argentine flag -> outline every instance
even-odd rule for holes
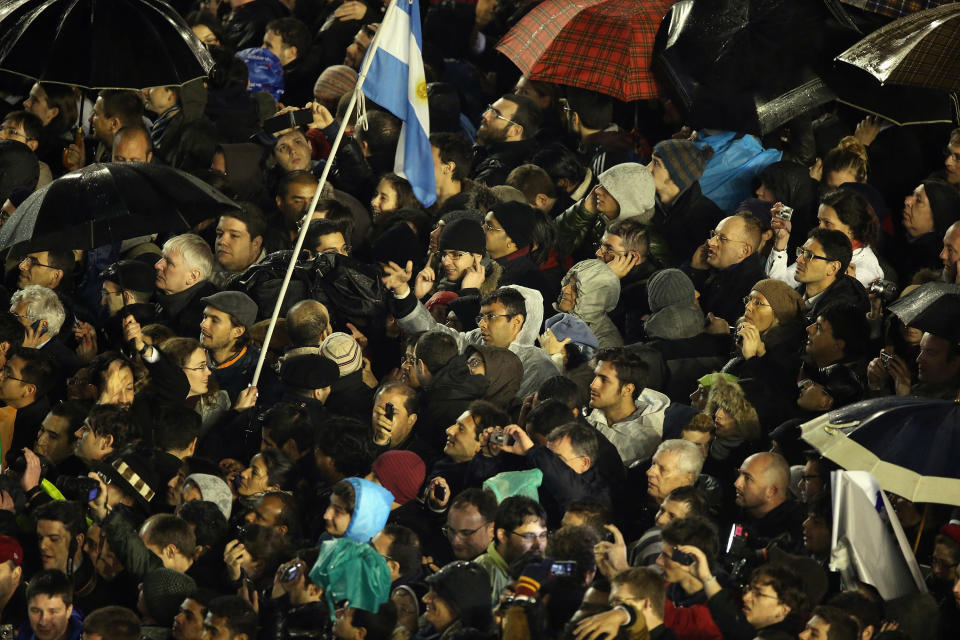
[[[367,73],[361,89],[366,96],[403,121],[395,161],[394,172],[409,181],[418,200],[427,208],[436,201],[436,192],[432,152],[429,140],[429,117],[425,76],[422,59],[422,38],[418,0],[393,0],[377,33],[378,46],[367,54],[372,56]]]

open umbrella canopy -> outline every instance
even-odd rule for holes
[[[888,396],[856,403],[828,413],[802,425],[802,438],[817,449],[822,455],[847,470],[870,471],[884,489],[915,502],[929,502],[960,505],[960,430],[960,404],[952,401],[935,400],[911,396]]]
[[[213,65],[212,57],[180,15],[164,0],[0,0],[0,69],[41,81],[67,84],[90,88],[140,89],[153,86],[179,85],[206,75]]]
[[[845,4],[861,9],[867,12],[889,17],[898,18],[919,11],[948,3],[956,0],[839,0]]]
[[[29,196],[0,229],[0,250],[14,247],[14,252],[60,249],[89,249],[148,234],[169,231],[187,231],[199,222],[241,208],[237,204],[209,185],[195,177],[170,167],[143,163],[97,163],[58,178]]]
[[[960,91],[960,3],[952,3],[911,14],[884,26],[870,34],[837,56],[837,60],[862,69],[884,84],[888,83],[948,91]]]
[[[655,35],[662,19],[671,4],[671,0],[545,0],[523,17],[503,38],[497,46],[528,78],[591,90],[625,101],[654,98],[659,95],[649,67]]]
[[[825,11],[822,3],[786,0],[680,0],[671,8],[658,33],[652,67],[689,125],[759,134],[768,133],[809,109],[834,99],[835,95],[811,69],[822,55]]]
[[[960,284],[930,282],[919,287],[890,305],[888,310],[895,315],[906,325],[948,339],[960,339]]]

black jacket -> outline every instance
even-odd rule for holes
[[[825,307],[836,302],[840,302],[858,307],[865,315],[870,309],[870,303],[866,288],[857,280],[850,276],[843,274],[835,280],[833,284],[821,293],[812,306],[806,313],[807,324],[813,323]],[[797,289],[803,296],[804,288],[801,284]]]
[[[458,355],[453,358],[433,376],[430,382],[423,387],[420,399],[421,405],[415,430],[421,438],[434,447],[442,449],[445,437],[444,430],[454,423],[472,401],[483,398],[487,390],[489,383],[485,376],[471,374],[465,363],[466,357]]]
[[[707,606],[714,621],[721,633],[724,640],[752,640],[756,635],[757,630],[747,621],[742,612],[735,603],[732,595],[729,590],[725,588],[707,600]],[[802,623],[797,615],[790,613],[784,620],[764,628],[772,630],[781,630],[785,632],[791,637],[795,637],[802,627]]]
[[[655,222],[668,245],[676,264],[681,264],[691,259],[696,249],[706,241],[710,232],[724,216],[723,211],[711,200],[702,194],[699,182],[694,182],[668,205],[663,204],[657,200]]]
[[[275,600],[271,599],[263,603],[264,610],[262,614],[263,628],[259,636],[261,640],[285,640],[293,638],[312,640],[322,640],[329,637],[329,633],[331,629],[329,609],[325,601],[313,602],[296,606],[290,606],[288,596]]]
[[[217,288],[208,281],[204,280],[181,292],[170,295],[158,292],[156,301],[160,304],[162,311],[162,321],[173,329],[178,336],[195,337],[199,335],[199,326],[203,319],[203,309],[207,305],[200,300],[217,292]]]
[[[704,313],[712,312],[716,317],[725,319],[731,325],[744,314],[743,298],[748,295],[754,284],[766,277],[759,255],[754,253],[741,262],[721,271],[713,270],[696,270],[688,267],[683,270],[690,276],[700,294],[700,305]]]
[[[16,410],[14,421],[14,431],[10,449],[6,454],[7,463],[11,464],[21,454],[24,447],[33,447],[41,424],[49,411],[50,407],[49,399],[44,396],[27,406]]]
[[[661,266],[653,260],[653,256],[648,256],[646,261],[635,267],[620,280],[621,293],[616,307],[608,314],[610,318],[620,331],[625,344],[630,344],[644,338],[643,323],[644,317],[650,314],[647,287],[648,280]]]
[[[522,164],[535,152],[537,145],[536,141],[532,139],[509,142],[502,142],[486,147],[478,145],[474,146],[474,160],[471,178],[477,182],[490,187],[504,184],[509,174],[513,169]]]
[[[255,0],[237,8],[230,19],[225,21],[223,39],[225,44],[231,47],[235,51],[251,47],[258,48],[262,46],[267,24],[274,19],[288,16],[290,12],[277,0]]]
[[[324,404],[327,410],[340,415],[354,417],[364,421],[368,420],[373,406],[374,390],[364,383],[362,377],[362,368],[345,376],[341,377],[333,383],[330,394]]]

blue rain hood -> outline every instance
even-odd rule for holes
[[[379,485],[361,478],[353,477],[346,480],[353,486],[355,494],[354,508],[349,525],[344,535],[348,539],[365,544],[384,527],[390,513],[394,497],[390,491]]]

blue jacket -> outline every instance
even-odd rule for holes
[[[82,617],[75,605],[68,623],[68,632],[65,640],[80,640],[82,633]],[[38,640],[29,622],[23,624],[18,631],[18,640]]]

